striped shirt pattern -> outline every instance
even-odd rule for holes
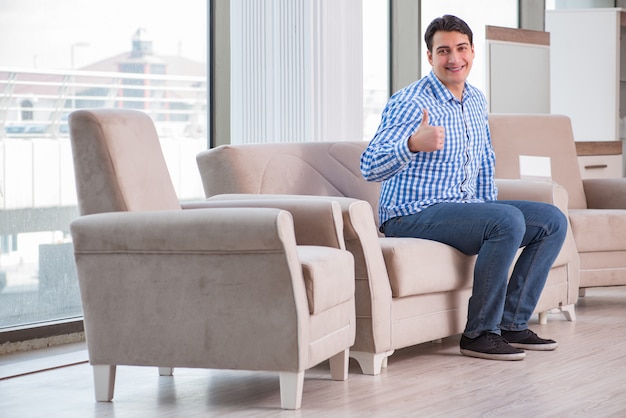
[[[366,181],[382,181],[379,205],[380,226],[390,218],[414,214],[434,204],[444,202],[474,203],[497,199],[497,190],[494,180],[495,155],[491,144],[486,99],[481,91],[466,82],[462,101],[458,100],[431,71],[429,75],[400,90],[390,98],[382,114],[380,126],[361,158],[361,172]],[[443,126],[445,130],[445,142],[442,151],[412,153],[408,147],[408,140],[421,123],[424,108],[428,109],[429,125]]]

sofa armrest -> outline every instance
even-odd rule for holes
[[[545,180],[530,180],[508,179],[496,179],[496,184],[498,188],[498,200],[525,200],[548,203],[552,204],[558,207],[566,216],[568,212],[568,197],[566,189],[557,183]]]
[[[290,212],[293,218],[296,240],[299,245],[314,245],[345,249],[341,208],[337,202],[330,200],[305,201],[296,196],[272,197],[266,197],[262,195],[231,195],[226,194],[214,196],[203,201],[188,202],[182,205],[183,209],[224,208],[258,208],[262,207],[280,209]]]
[[[583,179],[583,186],[587,202],[588,209],[626,209],[626,178],[613,178],[611,179]]]

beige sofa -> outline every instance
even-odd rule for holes
[[[451,247],[437,242],[419,239],[381,237],[375,216],[380,184],[366,182],[360,174],[359,160],[367,142],[320,142],[316,143],[275,143],[219,147],[199,153],[197,159],[206,195],[211,199],[249,199],[262,194],[293,194],[331,197],[342,204],[344,219],[344,234],[347,249],[356,257],[356,286],[357,336],[349,355],[357,359],[365,374],[378,374],[393,350],[458,334],[464,329],[471,287],[475,257],[467,256]],[[576,301],[578,289],[578,258],[570,231],[567,241],[552,270],[536,311],[542,313],[541,322],[546,321],[546,311],[562,308],[570,320],[574,319],[573,305]],[[510,180],[499,182],[502,197],[538,200],[554,203],[566,211],[567,196],[563,188],[550,182],[531,183]]]
[[[577,159],[575,144],[570,119],[561,115],[539,115],[517,114],[499,115],[493,114],[490,119],[493,143],[497,156],[496,177],[514,179],[520,178],[519,155],[550,157],[552,179],[566,189],[569,196],[568,213],[580,261],[580,281],[581,295],[587,287],[626,285],[626,178],[608,179],[582,179]]]

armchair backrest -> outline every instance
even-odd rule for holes
[[[367,201],[377,214],[380,183],[364,181],[360,171],[360,157],[368,144],[365,140],[340,142],[273,143],[236,145],[224,145],[199,153],[197,159],[206,197],[229,193],[260,194],[288,194],[348,197]]]
[[[568,116],[547,114],[490,114],[489,121],[492,142],[496,155],[496,164],[495,177],[502,179],[520,179],[519,155],[550,157],[552,179],[567,190],[570,209],[587,209],[587,204],[577,158],[576,149],[570,120]]]
[[[69,125],[79,209],[81,215],[105,212],[167,210],[181,209],[161,148],[155,127],[149,116],[141,111],[125,109],[83,109],[72,112],[69,116]]]

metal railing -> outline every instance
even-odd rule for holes
[[[47,71],[31,69],[0,68],[0,211],[52,207],[75,206],[76,202],[67,117],[74,109],[108,107],[137,109],[146,112],[154,121],[175,186],[181,199],[197,198],[202,191],[195,163],[195,155],[207,146],[207,95],[206,76],[182,76],[117,72],[73,71]]]
[[[56,138],[67,135],[67,115],[77,108],[110,107],[130,108],[143,110],[151,116],[164,135],[179,135],[185,137],[206,137],[206,115],[207,89],[205,76],[182,76],[117,72],[77,71],[48,71],[29,69],[0,68],[0,138],[45,137]]]

